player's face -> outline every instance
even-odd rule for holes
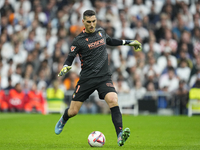
[[[95,32],[96,25],[97,21],[95,14],[94,16],[84,16],[86,17],[82,20],[85,27],[86,34],[87,33],[91,33]]]

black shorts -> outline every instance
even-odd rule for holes
[[[96,89],[98,92],[98,94],[100,99],[104,99],[106,94],[110,92],[114,92],[117,93],[114,87],[113,83],[111,79],[111,76],[104,76],[106,77],[91,78],[93,79],[84,80],[84,81],[80,79],[76,86],[76,87],[72,96],[72,100],[75,101],[79,101],[84,102]]]

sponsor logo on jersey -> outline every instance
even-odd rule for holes
[[[75,46],[71,46],[71,52],[73,52],[74,51],[76,47]]]
[[[14,98],[10,99],[10,104],[14,105],[15,106],[23,104],[21,103],[23,102],[19,99],[17,98]]]
[[[105,43],[104,39],[102,39],[97,41],[96,41],[89,44],[88,45],[89,49],[91,49],[101,46],[101,45],[105,45]]]
[[[100,31],[98,32],[101,37],[102,37],[102,35]]]

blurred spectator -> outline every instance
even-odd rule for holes
[[[177,26],[172,29],[174,39],[178,41],[180,41],[181,37],[181,36],[183,32],[183,31],[187,30],[185,31],[189,31],[188,27],[186,27],[183,20],[182,15],[180,12],[178,15],[177,13]]]
[[[44,39],[45,41],[45,29],[46,28],[42,27],[41,23],[37,20],[33,20],[31,24],[31,26],[29,26],[28,30],[30,31],[28,32],[32,34],[30,35],[29,33],[28,37],[29,41],[28,41],[29,43],[27,43],[27,46],[29,46],[28,44],[31,42],[34,42],[35,46],[34,44],[34,48],[36,47],[36,43],[40,43],[41,47],[43,47],[45,42]],[[26,50],[30,51],[29,49]]]
[[[194,56],[193,46],[191,42],[191,36],[190,32],[186,31],[183,31],[182,35],[181,36],[180,42],[178,44],[178,49],[177,53],[178,53],[182,50],[185,49],[183,50],[187,51],[188,54],[190,58],[193,58]]]
[[[143,46],[143,49],[145,53],[148,53],[149,51],[154,53],[153,54],[157,59],[159,55],[160,55],[161,51],[160,43],[159,45],[156,41],[156,38],[153,31],[151,30],[149,30],[149,40],[147,44],[146,42]]]
[[[161,12],[163,12],[167,13],[171,20],[173,21],[175,17],[177,12],[177,8],[176,7],[172,2],[171,0],[166,0],[165,3],[165,5],[163,5]]]
[[[138,81],[135,81],[135,85],[133,89],[136,101],[137,100],[142,100],[146,92],[146,88],[142,86],[142,84],[140,80],[136,80]]]
[[[194,61],[194,67],[193,65],[190,77],[197,73],[198,71],[199,69],[200,71],[200,56],[199,58],[200,55],[198,55]]]
[[[150,11],[148,7],[144,4],[142,0],[135,0],[133,5],[130,7],[129,11],[130,15],[132,15],[142,19],[144,16],[148,15]]]
[[[185,114],[185,115],[187,114],[187,110],[188,96],[188,89],[185,81],[184,80],[180,80],[179,82],[179,86],[177,90],[175,92],[175,110],[176,112],[174,113],[179,114]]]
[[[126,20],[123,19],[122,22],[122,26],[120,30],[118,31],[116,31],[117,36],[116,34],[115,36],[120,38],[123,39],[133,39],[136,33],[136,30],[131,30],[131,27],[130,29],[128,22],[127,24]],[[111,26],[110,28],[112,28]],[[111,36],[112,38],[112,35]]]
[[[163,54],[163,56],[160,56],[157,61],[157,64],[159,67],[160,72],[162,73],[165,67],[166,67],[169,59],[170,63],[171,61],[172,67],[176,68],[177,66],[177,60],[175,56],[171,55],[171,48],[169,47],[165,47]]]
[[[191,88],[195,86],[196,81],[200,80],[200,69],[199,67],[196,73],[197,74],[192,75],[190,81],[189,85]]]
[[[48,2],[44,11],[45,14],[47,18],[47,21],[50,21],[55,15],[57,8],[56,2],[58,1],[55,0],[51,0],[50,2],[49,0],[49,4]]]
[[[159,81],[159,85],[160,89],[163,89],[166,85],[168,88],[167,92],[172,92],[178,88],[178,85],[179,81],[175,74],[174,68],[173,67],[169,67],[168,70],[169,71],[165,74],[161,75]]]
[[[195,13],[193,16],[193,21],[190,22],[190,29],[192,29],[192,33],[194,33],[194,31],[193,31],[195,28],[199,28],[200,24],[200,14],[199,13]]]
[[[194,1],[190,7],[190,12],[193,14],[195,14],[199,12],[200,10],[200,2],[197,0],[195,1]]]
[[[15,2],[15,11],[17,12],[21,9],[22,12],[27,15],[30,11],[31,9],[31,2],[28,0],[19,0]]]
[[[177,42],[173,39],[172,38],[172,34],[171,30],[167,29],[165,31],[165,38],[160,41],[161,49],[162,53],[165,49],[165,47],[170,47],[171,49],[171,53],[175,55],[177,50]]]
[[[3,102],[4,95],[4,91],[2,90],[0,90],[0,111],[3,106],[2,103],[3,105],[2,101]]]
[[[121,68],[117,68],[115,72],[114,72],[112,77],[113,79],[113,81],[117,81],[118,78],[122,78],[126,80],[127,78],[128,80],[128,74],[126,70],[122,70]]]
[[[193,17],[191,11],[190,13],[188,5],[184,2],[181,3],[181,8],[180,12],[182,12],[183,16],[183,20],[187,28],[188,27],[190,30],[190,22],[194,21],[193,20]]]
[[[14,85],[19,82],[21,83],[22,79],[22,71],[23,73],[21,64],[18,64],[16,67],[15,72],[13,72],[11,76],[12,80],[12,84],[14,84]]]
[[[154,85],[154,83],[152,82],[150,82],[147,84],[146,93],[144,96],[144,99],[147,100],[157,100],[157,96],[156,91]]]
[[[150,82],[154,84],[155,91],[156,90],[160,89],[159,88],[158,83],[158,77],[156,77],[156,75],[154,71],[150,70],[149,70],[145,77],[146,77],[145,84],[144,82],[144,87],[147,88],[147,87]]]
[[[24,42],[24,46],[25,50],[27,50],[29,52],[34,50],[35,46],[35,39],[34,41],[35,36],[35,32],[33,31],[32,30],[29,34],[28,39],[27,38]]]
[[[140,34],[139,35],[143,41],[146,37],[147,39],[149,35],[148,30],[143,27],[143,25],[142,20],[138,19],[136,22],[136,26],[133,30],[133,37],[137,36],[136,35],[136,34]]]
[[[155,7],[155,3],[154,5],[155,1],[152,1],[152,4],[150,8],[150,13],[148,14],[149,22],[149,23],[153,24],[150,26],[153,28],[159,20],[160,19],[159,12],[160,11],[156,12],[156,9],[160,8],[158,7],[159,8]]]
[[[14,45],[16,43],[20,45],[20,49],[23,49],[22,43],[26,37],[25,32],[25,27],[23,26],[25,26],[23,21],[19,21],[19,23],[18,24],[14,26],[14,34],[11,35],[11,37],[13,41]],[[16,41],[13,40],[16,39]]]
[[[2,88],[6,88],[8,85],[7,78],[11,76],[12,76],[13,72],[14,74],[15,68],[15,64],[14,66],[13,61],[14,60],[10,59],[8,61],[3,63],[3,66],[1,70],[2,71],[1,74],[1,86]],[[12,84],[14,84],[13,82]]]
[[[200,78],[198,78],[195,83],[195,86],[190,89],[189,94],[189,101],[188,106],[189,108],[188,112],[189,116],[191,112],[190,113],[191,109],[195,111],[195,110],[199,111],[200,109],[199,101],[200,99],[200,94],[199,96],[200,90]]]
[[[57,42],[58,38],[57,40],[57,36],[55,36],[51,35],[51,32],[49,31],[47,31],[45,37],[44,44],[44,48],[46,52],[47,57],[51,57],[53,55],[54,47]]]
[[[98,113],[98,109],[102,109],[97,107],[101,107],[103,106],[101,105],[106,106],[100,102],[101,103],[96,102],[98,101],[94,95],[92,96],[90,96],[81,107],[79,111],[79,113],[84,114],[89,114],[87,113],[94,114]],[[103,107],[102,110],[103,111],[105,111]]]
[[[148,73],[149,74],[150,71],[153,71],[153,74],[155,74],[157,78],[160,74],[160,71],[158,65],[157,65],[155,60],[154,57],[150,57],[148,60],[148,63],[144,66],[143,71],[143,73],[146,77]]]
[[[23,91],[26,95],[31,89],[32,83],[33,85],[33,80],[29,79],[30,78],[27,78],[23,79],[22,83]]]
[[[115,88],[118,93],[129,93],[130,89],[127,82],[121,77],[118,77],[117,82],[115,84]]]
[[[25,112],[29,113],[31,112],[35,112],[44,114],[46,113],[45,111],[46,101],[42,94],[37,88],[37,87],[36,83],[33,83],[30,91],[27,93],[26,100],[24,108]]]
[[[167,73],[169,68],[173,67],[172,64],[171,60],[169,59],[167,59],[167,64],[163,71],[162,71],[161,75],[165,74],[166,73]],[[175,69],[175,74],[176,72],[176,67]]]
[[[27,63],[25,67],[25,70],[23,72],[23,78],[32,79],[36,78],[34,77],[35,75],[33,71],[34,67],[33,69],[33,64],[31,63]]]
[[[5,90],[0,90],[0,111],[7,112],[8,110],[8,106],[6,98],[4,91]]]
[[[165,38],[165,29],[169,28],[170,30],[171,28],[171,23],[168,19],[166,14],[162,13],[160,16],[160,21],[155,25],[157,26],[155,30],[155,35],[158,43],[159,41],[160,43],[160,40]]]
[[[64,99],[64,91],[58,86],[60,86],[58,81],[56,80],[55,80],[51,83],[53,84],[49,87],[47,89],[46,93],[47,93],[46,97],[47,101],[47,105],[49,105],[47,107],[49,112],[59,112],[64,108],[62,108],[64,105],[63,101]]]
[[[9,91],[9,95],[3,99],[3,104],[2,109],[5,113],[5,111],[18,112],[22,112],[24,110],[25,98],[25,94],[22,90],[22,87],[20,83],[17,83],[14,88]]]
[[[40,65],[38,71],[39,69],[39,74],[42,79],[42,76],[44,76],[44,78],[47,82],[48,81],[51,79],[51,69],[48,63],[48,59],[47,61],[46,59],[42,61]],[[43,74],[44,73],[44,75],[40,75]]]
[[[13,57],[14,49],[13,45],[10,41],[9,43],[7,38],[6,40],[6,35],[1,35],[1,39],[2,43],[1,52],[0,50],[2,58],[5,60],[11,59],[12,55]]]
[[[178,66],[180,66],[180,62],[183,60],[187,62],[187,64],[191,70],[193,67],[193,63],[191,59],[190,59],[186,50],[182,49],[179,54],[179,56],[181,57],[177,58],[178,64]]]
[[[168,90],[168,86],[164,86],[163,88],[159,90],[158,97],[157,107],[163,109],[164,108],[168,108],[170,104],[171,100],[169,96],[168,94],[167,96]]]
[[[112,50],[112,57],[111,55],[114,65],[115,68],[119,68],[122,73],[123,71],[123,75],[126,79],[127,77],[128,76],[124,74],[126,74],[126,70],[125,70],[127,66],[128,65],[126,60],[127,58],[127,50],[126,52],[124,48],[123,51],[120,47],[116,47],[118,48]]]
[[[177,75],[179,79],[179,80],[183,80],[187,83],[189,80],[190,75],[191,71],[191,70],[188,65],[186,60],[181,60],[180,62],[180,66],[177,68],[176,73],[177,71]]]
[[[14,46],[14,52],[12,58],[13,58],[13,62],[15,65],[19,64],[23,64],[26,60],[27,56],[27,52],[23,49],[21,48],[23,47],[20,47],[19,43],[15,43]]]
[[[175,16],[173,9],[174,9],[173,5],[169,4],[165,4],[167,5],[164,5],[162,12],[163,12],[167,15],[169,19],[173,21]]]
[[[106,7],[105,20],[109,20],[111,24],[111,26],[113,26],[116,30],[119,25],[120,25],[119,18],[118,16],[120,15],[116,12],[118,11],[115,11],[116,7],[112,5],[113,6],[108,6]],[[126,24],[126,22],[122,22],[122,24],[125,23]],[[125,25],[121,25],[124,26],[125,26]]]
[[[67,90],[74,90],[76,86],[78,81],[79,81],[79,78],[77,74],[75,74],[77,73],[72,70],[74,69],[70,70],[70,71],[67,78],[63,80],[65,81],[63,83],[65,87]]]
[[[4,16],[9,15],[7,14],[10,10],[13,14],[14,13],[14,9],[12,5],[10,4],[9,0],[5,0],[4,4],[0,10],[1,15]]]
[[[200,29],[196,29],[198,30],[195,30],[196,39],[198,40],[193,39],[196,41],[193,41],[194,45],[194,47],[193,52],[195,56],[198,56],[200,53],[200,39],[199,41],[200,37]],[[197,32],[199,33],[196,33]]]
[[[8,95],[10,90],[13,89],[13,86],[11,77],[9,75],[8,80],[8,86],[3,89],[6,96],[7,95]]]
[[[44,25],[46,25],[48,20],[47,21],[47,17],[43,11],[42,13],[42,6],[40,4],[36,4],[34,10],[29,13],[29,18],[31,22],[36,19],[37,20],[43,24]]]

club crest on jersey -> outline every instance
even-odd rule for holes
[[[76,47],[75,46],[71,46],[71,52],[73,52],[74,51]]]
[[[75,92],[72,97],[74,98],[75,96]]]
[[[98,32],[101,37],[102,37],[102,35],[100,31]]]

